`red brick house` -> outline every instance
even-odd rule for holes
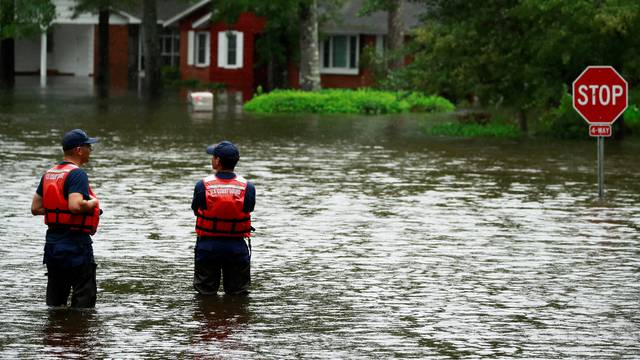
[[[162,61],[163,65],[178,68],[181,79],[195,79],[205,83],[223,83],[229,89],[242,92],[244,101],[250,99],[259,85],[266,87],[265,70],[256,67],[257,62],[255,48],[256,37],[263,31],[268,20],[251,13],[242,13],[235,24],[213,23],[211,19],[211,0],[202,0],[189,2],[173,0],[157,0],[158,20]],[[74,0],[53,0],[57,10],[57,16],[51,29],[38,39],[16,42],[16,71],[20,74],[41,74],[41,83],[46,84],[46,75],[59,75],[92,76],[97,66],[97,47],[99,42],[97,14],[82,14],[78,17],[71,16],[70,7],[74,4]],[[321,84],[325,88],[356,88],[373,85],[369,71],[361,67],[360,58],[364,48],[369,45],[383,52],[387,27],[387,12],[378,12],[362,18],[357,14],[364,0],[350,0],[328,21],[320,25],[320,41],[319,45]],[[140,86],[140,80],[144,75],[144,60],[142,54],[142,38],[140,28],[142,14],[135,11],[113,11],[110,16],[109,37],[110,48],[109,59],[111,87],[124,89]],[[418,24],[418,18],[425,6],[406,2],[403,18],[407,33]],[[298,65],[291,59],[288,68],[289,87],[299,88]]]
[[[178,24],[180,35],[180,73],[182,79],[197,79],[204,82],[224,83],[230,89],[242,92],[244,101],[250,99],[258,85],[265,85],[262,70],[256,68],[255,38],[263,31],[268,20],[249,13],[242,13],[236,24],[212,23],[210,6],[211,0],[202,0],[165,22],[165,28]],[[378,12],[365,17],[360,17],[356,14],[362,6],[363,0],[352,0],[346,2],[335,18],[320,26],[321,38],[320,50],[321,74],[321,85],[325,88],[358,88],[372,85],[372,79],[369,71],[360,68],[360,56],[366,45],[374,47],[379,51],[383,51],[387,27],[386,12]],[[423,5],[406,2],[403,19],[407,32],[418,24],[418,17],[424,9]],[[288,78],[290,87],[299,88],[299,74],[297,64],[291,61],[288,67]]]
[[[259,17],[254,14],[245,12],[240,15],[236,23],[231,26],[222,22],[212,23],[211,18],[210,0],[202,0],[165,22],[165,27],[178,25],[180,37],[180,75],[182,79],[195,79],[207,83],[224,83],[228,89],[242,92],[244,101],[250,99],[258,85],[255,65],[255,37],[264,30],[266,19]]]

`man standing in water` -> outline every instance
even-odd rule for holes
[[[235,145],[228,141],[223,141],[207,148],[206,152],[212,156],[212,167],[215,173],[196,183],[191,207],[196,215],[196,226],[197,240],[195,248],[194,275],[194,289],[203,295],[216,294],[220,284],[221,273],[225,293],[234,295],[247,294],[250,283],[250,248],[245,241],[249,239],[252,228],[250,214],[255,209],[255,186],[242,177],[235,174],[234,169],[239,159],[239,152]]]
[[[96,232],[100,214],[99,202],[89,185],[88,176],[80,167],[89,161],[93,144],[99,141],[95,138],[90,138],[83,130],[75,129],[66,133],[62,140],[64,155],[63,160],[47,171],[42,177],[32,201],[31,209],[32,215],[44,215],[44,222],[48,225],[43,262],[47,265],[48,277],[46,303],[50,306],[65,306],[71,290],[71,308],[95,308],[96,296],[96,265],[94,260],[91,236]]]

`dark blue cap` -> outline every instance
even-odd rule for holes
[[[211,155],[222,158],[233,159],[239,159],[239,152],[236,146],[232,143],[228,141],[221,141],[220,143],[208,146],[206,152]]]
[[[96,138],[90,138],[83,130],[79,129],[75,129],[66,133],[63,138],[62,141],[63,150],[71,149],[82,145],[89,144],[94,144],[100,141]]]

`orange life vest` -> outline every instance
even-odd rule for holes
[[[43,181],[43,206],[45,211],[44,222],[51,228],[66,228],[70,230],[88,233],[92,235],[96,232],[99,222],[100,208],[96,206],[91,213],[83,214],[73,214],[69,209],[69,202],[64,196],[64,185],[67,178],[71,171],[79,168],[75,164],[69,163],[64,163],[53,167],[44,174]],[[89,193],[92,197],[96,197],[92,191],[89,185]]]
[[[250,237],[251,229],[251,222],[250,213],[244,211],[244,201],[247,185],[247,180],[240,176],[237,176],[232,179],[221,179],[212,175],[203,179],[205,191],[206,205],[206,210],[198,209],[197,213],[196,228],[196,233],[200,236],[219,237],[221,236]]]

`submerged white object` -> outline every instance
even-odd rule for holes
[[[188,101],[191,106],[193,111],[213,111],[213,94],[210,92],[189,92],[187,98]]]

